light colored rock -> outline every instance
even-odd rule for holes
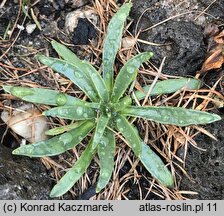
[[[11,114],[7,111],[3,111],[1,115],[1,118],[8,126],[10,128],[16,133],[24,138],[31,143],[38,142],[46,139],[45,131],[49,129],[47,122],[47,119],[43,116],[41,114],[39,110],[35,108],[31,105],[26,105],[19,107],[12,112]]]
[[[25,29],[23,25],[21,25],[17,24],[17,28],[22,31]]]
[[[127,48],[125,49],[132,48],[136,43],[136,39],[132,37],[128,36],[126,38],[125,36],[122,40],[121,44],[122,48]]]
[[[77,27],[78,23],[78,19],[83,18],[83,19],[86,18],[92,22],[95,26],[97,23],[99,18],[97,14],[94,10],[83,8],[85,9],[76,10],[67,14],[65,21],[65,27],[67,32],[69,33],[73,32],[76,27]]]
[[[36,28],[37,27],[36,24],[29,24],[26,26],[26,30],[28,34],[31,34]]]

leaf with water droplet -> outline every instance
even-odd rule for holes
[[[199,89],[201,85],[201,81],[196,79],[186,78],[181,78],[179,79],[171,79],[160,81],[157,82],[153,88],[150,94],[150,96],[152,96],[162,94],[166,94],[173,93],[177,91],[182,89],[191,90]],[[143,91],[135,91],[134,93],[137,99],[140,100],[144,99],[146,96],[151,86],[152,85],[148,85],[143,87]]]
[[[58,106],[58,96],[63,93],[60,93],[59,91],[47,89],[39,88],[20,87],[10,86],[6,85],[8,86],[3,86],[3,89],[7,92],[11,93],[13,95],[22,99],[22,100],[30,102],[35,103],[50,105]],[[84,105],[84,102],[81,100],[77,98],[64,94],[64,105]],[[66,103],[65,101],[66,99]]]
[[[102,101],[107,102],[108,102],[109,98],[109,93],[107,89],[106,85],[104,81],[100,75],[93,66],[89,63],[85,61],[82,61],[83,67],[84,67],[86,72],[91,80],[92,80],[94,87],[95,88],[98,95],[101,99]]]
[[[97,120],[97,123],[93,138],[92,148],[93,146],[94,150],[99,143],[100,142],[103,135],[106,127],[108,123],[109,119],[109,117],[105,115],[101,114]]]
[[[114,63],[116,56],[116,54],[118,50],[122,36],[123,29],[124,27],[124,23],[128,15],[132,5],[131,3],[126,3],[121,6],[115,15],[114,15],[109,23],[106,37],[104,42],[103,55],[103,77],[106,83],[107,88],[109,91],[109,93],[111,93],[113,84],[114,71],[113,66],[114,68]]]
[[[128,121],[126,118],[121,115],[119,115],[116,119],[116,126],[118,130],[119,131],[120,131],[127,141],[129,145],[133,150],[138,157],[141,155],[141,141],[137,131]]]
[[[92,119],[96,117],[96,111],[93,109],[89,107],[85,106],[80,106],[80,105],[75,107],[73,106],[66,106],[56,107],[48,110],[44,112],[43,111],[43,115],[49,116],[62,118],[64,119],[77,120],[81,120]]]
[[[62,93],[59,93],[56,97],[56,102],[58,106],[64,106],[65,105],[67,101],[67,97],[66,94]]]
[[[96,149],[93,150],[91,140],[87,147],[84,151],[81,156],[69,170],[60,180],[53,188],[50,194],[51,197],[56,197],[61,196],[67,192],[81,177],[84,173],[90,164],[91,160],[92,160],[94,155],[96,151]]]
[[[145,167],[152,175],[154,177],[161,183],[166,186],[172,187],[174,182],[173,179],[172,175],[168,169],[162,161],[147,145],[143,143],[139,135],[137,130],[128,122],[126,118],[120,115],[120,116],[117,120],[117,126],[118,130],[122,132],[122,134],[135,154],[141,161]],[[125,130],[120,130],[121,128],[125,128]]]
[[[94,102],[98,102],[99,100],[96,95],[96,91],[92,81],[89,77],[85,67],[83,65],[81,61],[77,61],[72,63],[62,60],[54,58],[43,56],[45,55],[37,55],[39,61],[51,68],[55,71],[62,74],[67,77],[75,84]],[[89,94],[91,93],[89,92],[93,93],[95,94]]]
[[[151,58],[153,54],[150,52],[143,52],[145,53],[141,53],[135,56],[129,60],[127,62],[121,69],[115,81],[112,96],[112,102],[117,102],[124,93],[128,87],[135,79],[136,78],[138,69],[141,65],[143,63],[147,61]]]
[[[108,183],[111,177],[113,171],[114,165],[115,145],[115,137],[113,133],[113,132],[108,129],[106,129],[105,132],[102,137],[100,143],[99,141],[98,150],[98,154],[100,161],[100,174],[99,176],[97,185],[96,190],[97,193],[101,191]]]
[[[88,78],[91,79],[94,86],[98,94],[103,101],[108,101],[109,97],[109,95],[105,85],[104,81],[100,75],[95,69],[92,65],[85,61],[81,61],[74,53],[62,44],[59,43],[55,41],[51,41],[52,45],[54,48],[58,53],[61,56],[67,61],[72,64],[78,64],[79,66],[82,65],[82,69],[85,74],[88,75]],[[84,75],[80,73],[76,73],[76,75],[78,78],[82,78],[83,76]]]
[[[59,137],[59,141],[63,142],[64,144],[65,145],[66,145],[72,141],[73,139],[73,137],[71,133],[68,132],[63,134]]]
[[[88,120],[88,121],[84,122],[74,129],[70,130],[70,131],[58,136],[56,136],[52,138],[45,141],[38,142],[33,144],[22,146],[18,148],[13,151],[13,154],[20,155],[25,155],[31,157],[40,157],[57,155],[66,151],[74,147],[81,142],[82,138],[83,140],[93,128],[96,122],[92,121]]]
[[[83,74],[79,73],[80,72],[75,72],[75,76],[78,78],[83,78]]]
[[[168,124],[180,126],[184,126],[202,124],[206,124],[221,120],[221,117],[215,114],[210,113],[197,110],[181,108],[182,107],[167,107],[159,106],[161,107],[148,106],[140,107],[131,106],[124,108],[121,113],[126,116],[131,116],[138,117],[157,122],[165,124]]]
[[[158,180],[161,184],[167,187],[173,187],[174,183],[174,180],[172,175],[168,168],[165,165],[159,156],[153,151],[151,149],[149,146],[142,142],[142,150],[141,157],[139,157],[140,160],[146,169],[150,172],[152,176]]]

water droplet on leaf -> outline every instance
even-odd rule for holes
[[[83,74],[82,74],[79,72],[75,72],[75,76],[78,78],[83,78]]]
[[[65,144],[70,143],[71,142],[73,138],[71,134],[69,133],[64,133],[66,134],[62,134],[59,139],[61,141]]]
[[[133,74],[135,72],[135,68],[131,66],[127,66],[127,72],[131,74]]]
[[[66,104],[67,100],[67,96],[63,93],[59,93],[56,97],[56,103],[58,106],[62,106]]]
[[[83,114],[83,110],[82,107],[78,107],[76,111],[77,113],[77,115],[81,116]]]

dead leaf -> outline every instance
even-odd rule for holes
[[[221,68],[221,67],[224,62],[224,52],[223,54],[224,45],[222,44],[218,44],[215,49],[211,51],[209,56],[204,63],[200,71],[200,73],[203,72],[205,72],[213,69],[217,69]]]
[[[209,52],[209,56],[208,57],[205,61],[199,73],[202,73],[213,69],[217,69],[221,68],[221,67],[224,62],[224,30],[217,35],[213,37],[213,40],[216,44],[214,48]]]
[[[214,37],[214,41],[219,44],[223,44],[224,46],[224,29],[220,34]]]
[[[139,82],[136,81],[135,83],[135,87],[137,90],[142,92],[143,94],[144,92],[144,90],[139,83]]]

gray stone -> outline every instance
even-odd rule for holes
[[[186,158],[186,170],[192,178],[190,181],[186,176],[182,181],[180,190],[188,190],[198,192],[198,194],[196,197],[194,196],[191,198],[204,199],[215,199],[219,200],[224,199],[224,147],[223,142],[224,138],[224,134],[219,132],[224,128],[224,121],[222,120],[215,123],[206,126],[206,129],[212,133],[218,140],[218,141],[213,140],[205,135],[200,135],[197,139],[198,147],[206,149],[208,151],[203,152],[191,146],[189,147],[188,154]]]
[[[206,47],[203,40],[203,31],[201,27],[196,25],[192,22],[178,21],[180,22],[169,22],[165,25],[162,25],[152,29],[152,30],[145,32],[140,35],[141,39],[151,42],[159,44],[170,44],[165,46],[153,46],[144,44],[140,45],[143,51],[151,51],[155,54],[152,60],[158,66],[161,61],[163,57],[166,57],[165,66],[164,64],[163,73],[167,74],[183,76],[190,75],[194,75],[196,71],[200,69],[204,60],[206,52]]]
[[[26,199],[31,200],[50,199],[49,194],[53,183],[47,175],[46,170],[42,164],[37,160],[26,157],[21,156],[12,156],[10,149],[0,144],[0,200],[19,200]]]
[[[169,44],[165,46],[155,46],[149,45],[142,43],[140,45],[141,51],[151,51],[154,53],[154,57],[152,58],[152,62],[158,67],[164,57],[167,57],[163,69],[163,73],[173,75],[185,76],[188,75],[194,75],[196,71],[200,69],[205,58],[206,50],[206,46],[203,39],[203,28],[192,21],[183,21],[185,20],[178,21],[174,19],[173,20],[166,22],[155,27],[147,31],[142,31],[139,38],[148,42],[159,44]],[[159,1],[154,0],[152,1],[134,1],[133,10],[132,8],[131,17],[135,20],[135,25],[133,31],[138,30],[143,30],[168,18],[167,14],[166,7],[162,7]],[[147,10],[142,17],[140,22],[136,28],[136,22],[140,16],[147,8]]]

